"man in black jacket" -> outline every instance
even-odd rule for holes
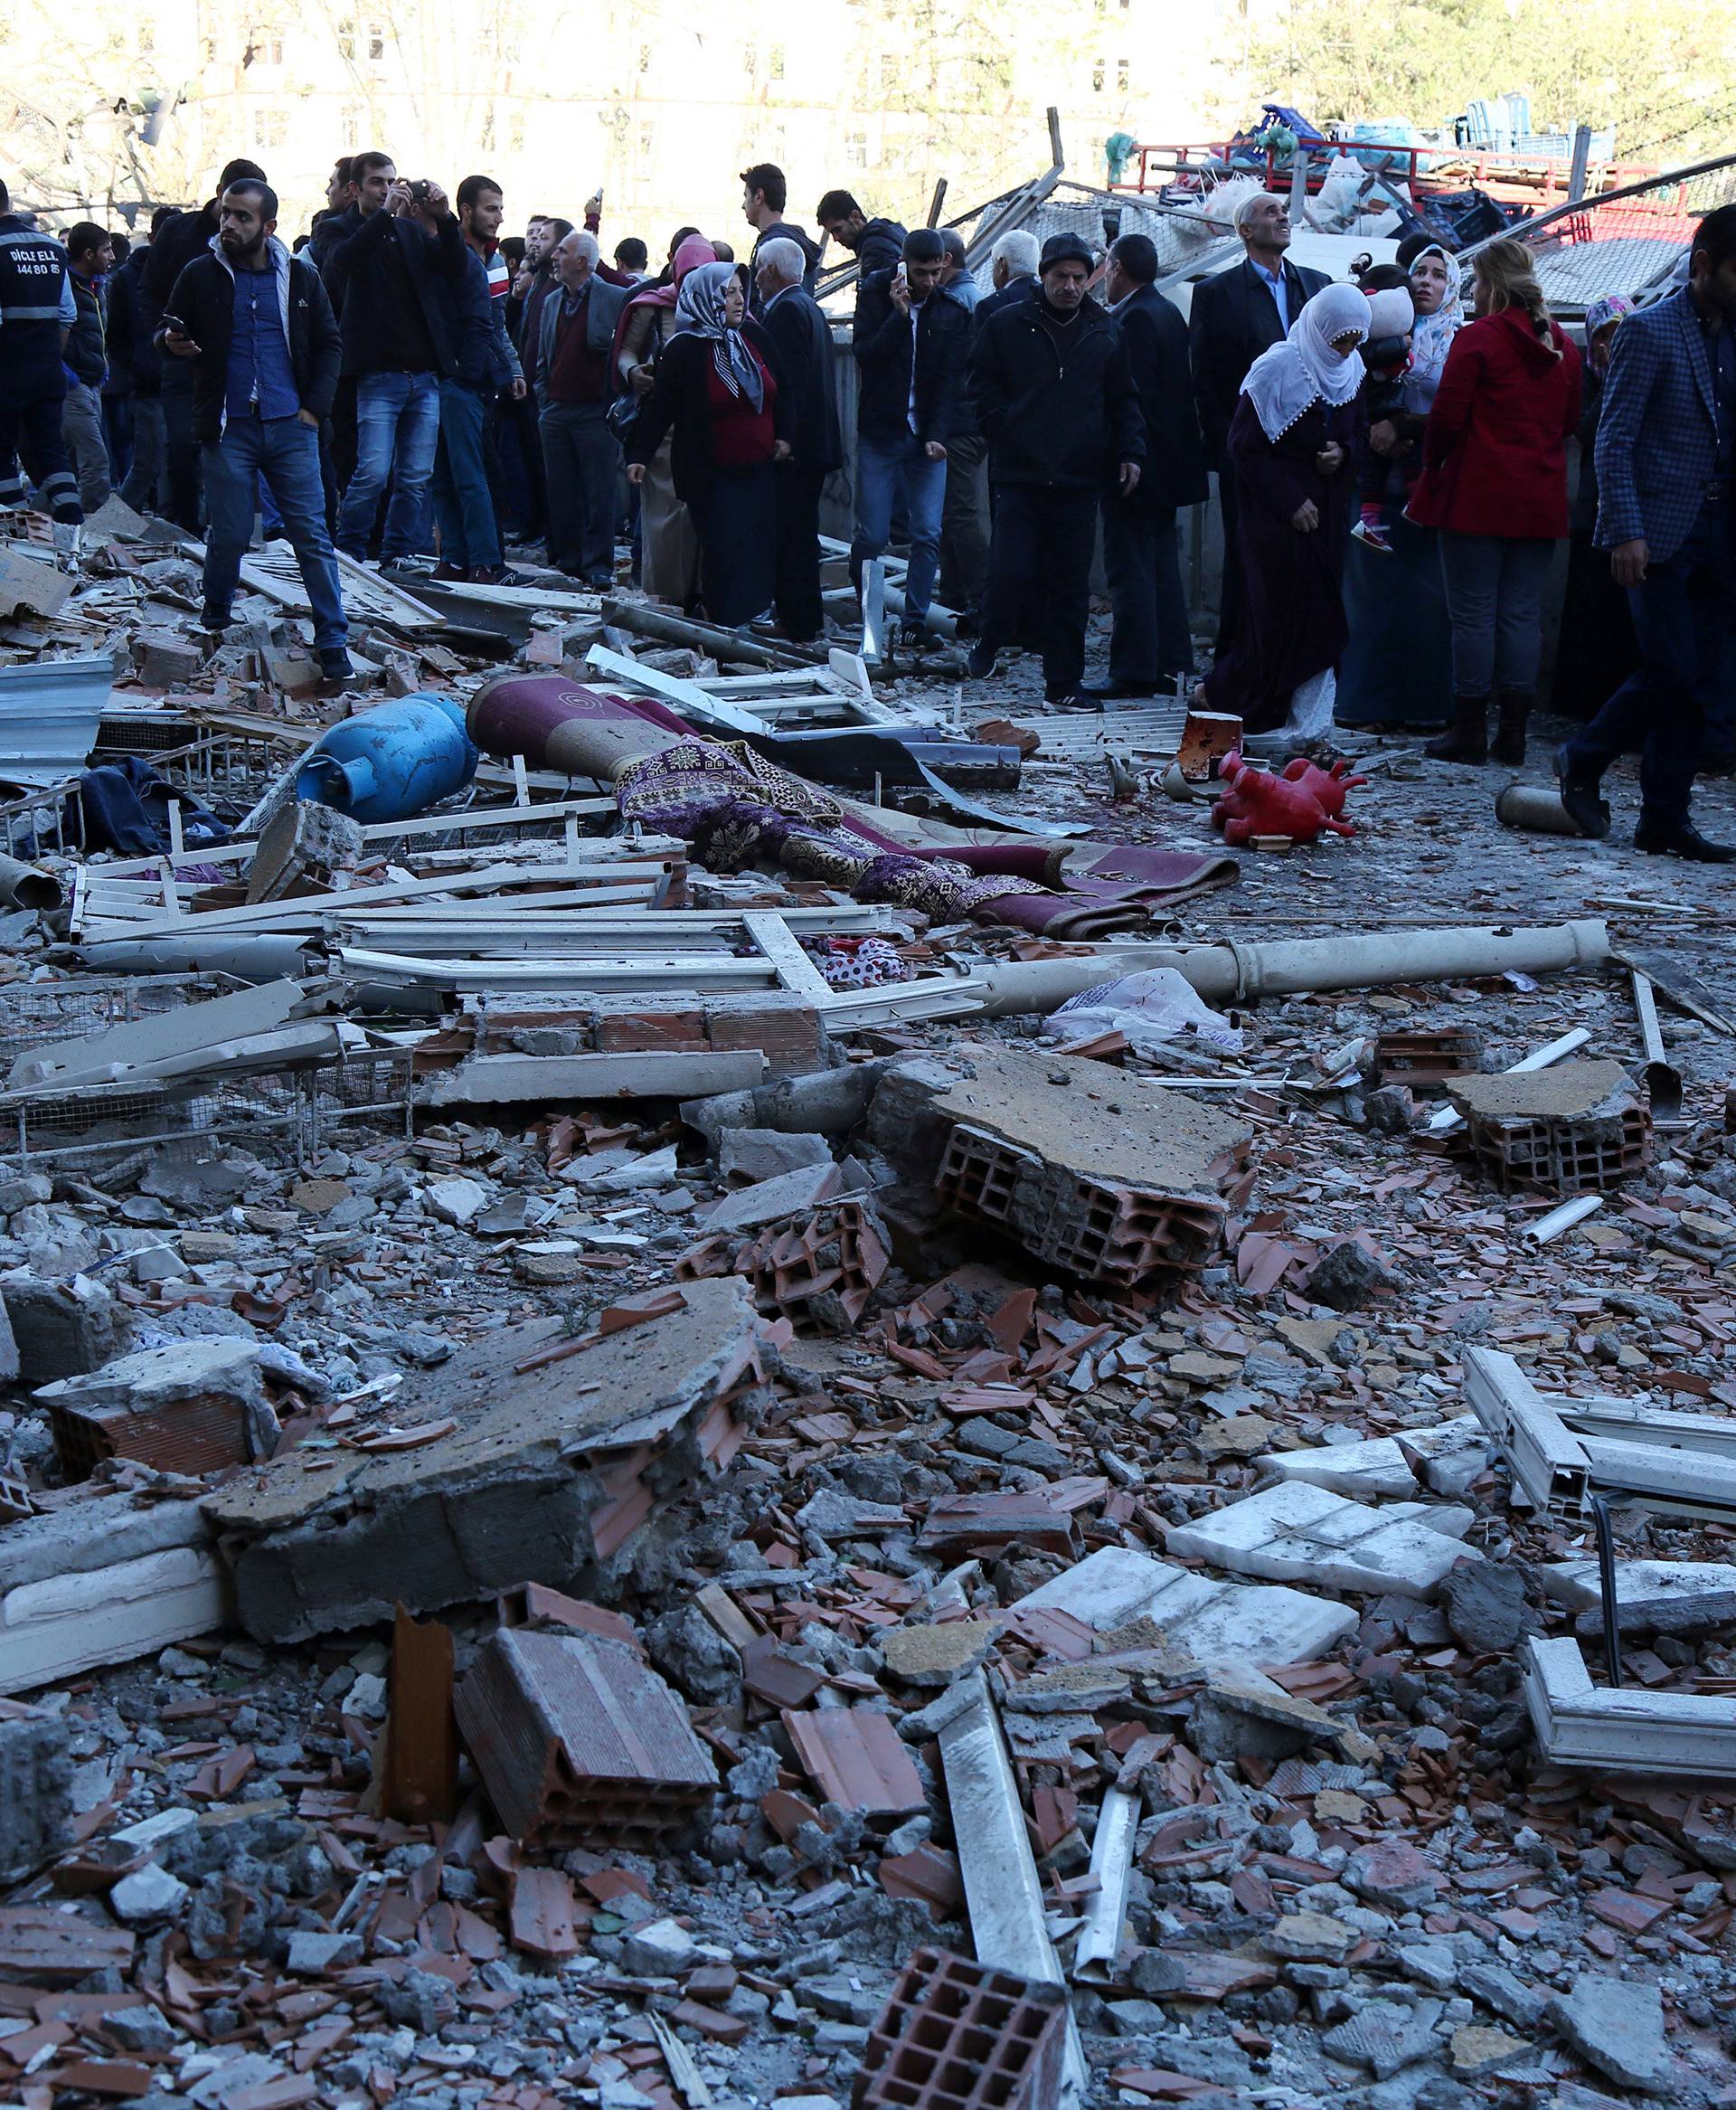
[[[328,250],[322,276],[335,292],[343,348],[343,372],[356,381],[356,462],[339,509],[335,539],[340,549],[357,561],[365,556],[381,499],[392,486],[382,543],[383,563],[428,549],[430,538],[428,503],[439,431],[439,381],[458,369],[438,282],[462,285],[467,257],[457,218],[437,183],[398,181],[394,166],[369,154],[352,161],[370,164],[367,173],[357,172],[359,224]]]
[[[71,377],[62,412],[62,436],[78,479],[81,507],[88,516],[105,504],[111,488],[110,461],[105,431],[100,393],[107,373],[106,325],[102,282],[112,265],[112,251],[107,232],[94,222],[83,222],[68,230],[66,247],[77,314],[62,354]]]
[[[164,425],[161,400],[162,362],[154,344],[154,330],[146,325],[143,288],[145,273],[156,244],[171,222],[181,217],[175,207],[160,206],[151,215],[149,241],[138,241],[108,284],[108,355],[111,370],[124,366],[132,405],[133,459],[119,490],[123,503],[141,512],[159,509],[167,504]]]
[[[172,288],[187,262],[204,253],[218,232],[219,200],[231,184],[242,178],[265,181],[265,171],[250,160],[236,157],[225,166],[219,178],[215,195],[196,212],[179,213],[153,241],[140,287],[140,326],[154,339],[157,338]],[[200,509],[200,446],[193,432],[192,373],[177,360],[165,362],[161,382],[167,491],[165,509],[169,519],[190,533],[198,533]]]
[[[1292,238],[1288,208],[1281,195],[1256,191],[1236,207],[1235,226],[1247,252],[1240,265],[1197,284],[1193,291],[1189,326],[1193,391],[1210,467],[1217,471],[1224,549],[1217,650],[1222,655],[1235,627],[1240,607],[1240,576],[1235,555],[1236,490],[1225,459],[1225,441],[1247,372],[1259,354],[1284,339],[1307,301],[1330,281],[1326,274],[1289,263],[1286,252]]]
[[[1102,502],[1106,568],[1114,611],[1108,686],[1100,694],[1113,698],[1149,696],[1172,677],[1193,671],[1193,650],[1182,581],[1176,510],[1203,502],[1209,484],[1189,383],[1189,332],[1179,310],[1156,289],[1157,259],[1154,243],[1144,234],[1120,237],[1110,251],[1106,289],[1111,314],[1125,345],[1146,425],[1146,460],[1137,490],[1130,499],[1106,493]]]
[[[830,239],[854,254],[861,278],[882,270],[895,270],[901,257],[906,229],[899,222],[884,217],[869,218],[850,191],[835,188],[824,194],[816,210],[816,220]]]
[[[1096,507],[1105,490],[1130,498],[1139,484],[1146,449],[1143,421],[1124,346],[1104,310],[1085,297],[1094,260],[1080,237],[1058,233],[1043,247],[1037,298],[1005,308],[986,322],[972,353],[972,377],[989,445],[989,475],[995,504],[983,633],[967,663],[975,679],[992,674],[999,644],[1019,635],[1024,610],[1040,602],[1043,612],[1043,671],[1048,701],[1070,708],[1101,708],[1100,699],[1081,687]]]
[[[776,516],[775,608],[786,633],[797,642],[811,642],[824,634],[818,530],[819,500],[825,478],[843,459],[835,388],[831,333],[819,307],[801,287],[804,256],[797,243],[774,241],[761,244],[756,279],[762,303],[762,323],[776,354],[778,385],[793,405],[790,457],[775,464]]]
[[[264,474],[292,544],[313,613],[315,648],[326,680],[342,681],[352,675],[337,568],[325,519],[316,432],[336,387],[340,354],[339,334],[318,273],[274,238],[278,200],[269,185],[243,178],[227,188],[219,204],[220,232],[207,254],[188,263],[172,287],[158,347],[191,372],[193,425],[202,448],[208,511],[202,626],[213,632],[225,627],[252,525],[257,479]]]
[[[30,497],[16,452],[22,443],[44,506],[51,515],[57,562],[63,570],[77,570],[83,516],[62,438],[62,408],[67,384],[62,346],[77,316],[66,252],[60,243],[38,230],[33,214],[13,212],[6,185],[0,179],[0,509],[27,506]]]
[[[903,500],[910,524],[910,554],[904,588],[905,611],[900,642],[913,648],[921,642],[934,588],[945,497],[947,448],[959,409],[969,345],[970,318],[961,307],[940,295],[945,251],[939,234],[925,227],[908,233],[898,270],[875,273],[861,281],[855,306],[852,348],[860,374],[857,411],[856,524],[851,555],[852,575],[859,586],[862,566],[887,548],[896,502]]]
[[[774,164],[757,164],[741,173],[743,185],[742,213],[749,224],[756,230],[756,240],[750,261],[750,310],[757,317],[761,310],[755,279],[762,246],[774,239],[793,240],[802,251],[806,262],[802,283],[805,291],[813,292],[820,253],[818,246],[800,227],[784,220],[788,189],[783,171]]]

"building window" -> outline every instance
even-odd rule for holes
[[[783,46],[774,46],[770,48],[769,67],[769,78],[774,80],[782,80],[785,76],[785,55]]]
[[[155,48],[154,26],[147,24],[139,24],[137,30],[137,51],[141,56],[148,56],[154,53]]]
[[[651,71],[652,54],[653,47],[648,43],[643,43],[638,47],[637,59],[637,71],[641,76],[647,75]]]
[[[207,65],[215,64],[217,57],[217,47],[216,39],[204,37],[202,41],[203,62]]]
[[[509,125],[509,152],[522,152],[525,146],[525,123],[523,115],[513,117]]]
[[[284,112],[257,109],[253,116],[253,144],[262,148],[278,148],[285,145],[287,137],[287,119]]]
[[[370,22],[362,25],[362,33],[368,62],[377,64],[382,62],[385,57],[386,35],[384,26],[379,23]]]
[[[865,134],[858,132],[846,135],[844,144],[844,156],[846,166],[852,168],[865,170],[868,165],[867,140]]]
[[[896,87],[899,80],[900,62],[898,55],[891,52],[882,52],[879,62],[880,84],[882,90],[891,90]]]
[[[336,40],[338,53],[341,60],[346,63],[353,63],[355,53],[355,41],[353,33],[346,32],[339,32]]]
[[[1117,86],[1118,90],[1124,93],[1130,90],[1130,62],[1124,57],[1117,60],[1116,70]]]
[[[647,159],[652,156],[654,150],[654,128],[649,125],[642,125],[639,129],[637,137],[638,154],[641,159]]]
[[[1106,69],[1104,61],[1099,59],[1092,65],[1091,82],[1093,91],[1099,94],[1104,91],[1106,78]]]

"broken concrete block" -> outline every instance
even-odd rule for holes
[[[63,1717],[24,1709],[14,1716],[0,1712],[0,1884],[19,1882],[57,1854],[69,1840],[72,1819],[71,1787],[72,1768],[69,1727]]]
[[[1538,1632],[1542,1623],[1527,1604],[1524,1576],[1515,1569],[1487,1561],[1465,1562],[1449,1572],[1440,1594],[1440,1605],[1449,1631],[1461,1645],[1474,1653],[1510,1654],[1526,1633]]]
[[[816,1134],[785,1134],[767,1129],[725,1128],[718,1137],[719,1171],[725,1182],[731,1185],[753,1185],[796,1170],[832,1163],[834,1153],[824,1137]]]
[[[366,842],[360,823],[336,809],[304,800],[282,807],[265,827],[248,869],[246,899],[250,904],[278,900],[326,888],[335,874],[354,870],[361,861]]]
[[[457,1226],[467,1225],[482,1210],[491,1198],[490,1189],[478,1181],[466,1178],[451,1178],[430,1182],[423,1192],[424,1203],[439,1220]]]
[[[1359,1931],[1322,1913],[1306,1910],[1281,1915],[1262,1939],[1262,1944],[1270,1954],[1288,1960],[1340,1963],[1360,1939]]]
[[[807,1212],[836,1195],[840,1187],[840,1172],[828,1155],[826,1159],[725,1194],[703,1219],[707,1232],[751,1230],[774,1223],[795,1214]]]
[[[881,1079],[869,1112],[869,1139],[945,1209],[1005,1230],[1038,1258],[1088,1279],[1137,1284],[1162,1272],[1197,1266],[1219,1244],[1225,1210],[1223,1191],[1246,1157],[1250,1133],[1245,1124],[1188,1097],[1085,1060],[986,1044],[940,1060],[927,1057],[898,1064]]]
[[[1212,1676],[1195,1699],[1187,1736],[1198,1756],[1209,1762],[1232,1763],[1243,1755],[1278,1761],[1320,1742],[1335,1742],[1344,1727],[1313,1703],[1291,1694],[1251,1668],[1238,1668],[1234,1674]]]
[[[1303,1276],[1299,1292],[1312,1302],[1338,1310],[1356,1310],[1379,1292],[1396,1291],[1403,1286],[1399,1279],[1356,1237],[1345,1237],[1328,1246]]]
[[[1288,1588],[1241,1585],[1162,1563],[1129,1547],[1104,1547],[1016,1602],[1014,1612],[1048,1608],[1064,1611],[1102,1634],[1143,1616],[1160,1628],[1172,1646],[1207,1665],[1282,1664],[1312,1661],[1323,1654],[1358,1624],[1352,1608]]]
[[[134,660],[140,684],[147,687],[165,689],[192,681],[199,673],[205,658],[202,648],[171,632],[139,632],[133,643]]]
[[[1339,1445],[1329,1444],[1265,1454],[1258,1461],[1266,1477],[1284,1481],[1305,1481],[1352,1499],[1407,1498],[1416,1494],[1420,1481],[1433,1491],[1449,1497],[1462,1496],[1493,1456],[1495,1446],[1475,1415],[1427,1429],[1407,1430],[1401,1435]]]
[[[626,1971],[636,1976],[657,1978],[678,1978],[698,1960],[699,1944],[675,1918],[665,1916],[624,1931],[621,1963]]]
[[[1495,2028],[1468,2024],[1455,2030],[1448,2046],[1448,2070],[1457,2080],[1467,2081],[1486,2077],[1516,2061],[1531,2049],[1527,2042]]]
[[[128,1317],[102,1283],[80,1274],[66,1282],[48,1282],[25,1274],[6,1277],[0,1288],[15,1347],[20,1381],[28,1387],[88,1373],[125,1352],[128,1340]]]
[[[1447,1527],[1468,1529],[1471,1512],[1409,1503],[1377,1511],[1304,1481],[1279,1484],[1184,1525],[1167,1527],[1165,1537],[1169,1549],[1241,1573],[1339,1589],[1429,1598],[1458,1561],[1481,1559],[1448,1535]]]
[[[777,1366],[768,1324],[755,1311],[734,1278],[684,1284],[678,1306],[571,1343],[556,1320],[540,1320],[485,1334],[436,1371],[420,1375],[393,1398],[398,1426],[452,1424],[429,1441],[389,1452],[294,1452],[231,1479],[206,1505],[234,1577],[242,1623],[258,1639],[287,1640],[390,1618],[397,1603],[418,1613],[540,1581],[564,1589],[613,1562],[645,1520],[673,1495],[700,1487],[727,1466],[764,1403],[766,1381]]]
[[[1358,1848],[1346,1862],[1341,1879],[1349,1889],[1373,1905],[1395,1913],[1423,1909],[1434,1897],[1442,1881],[1441,1872],[1411,1844],[1396,1839]]]
[[[136,1458],[164,1471],[195,1476],[269,1455],[280,1432],[262,1384],[259,1347],[250,1340],[221,1337],[184,1340],[117,1358],[99,1369],[37,1387],[35,1400],[48,1411],[60,1460],[69,1478],[86,1478],[109,1457]]]
[[[155,1860],[148,1862],[123,1878],[108,1892],[108,1905],[118,1918],[132,1924],[146,1924],[164,1920],[175,1915],[190,1894],[189,1888]]]
[[[1568,2043],[1590,2064],[1621,2086],[1649,2094],[1668,2094],[1672,2084],[1672,2062],[1665,2040],[1660,1992],[1656,1983],[1588,1973],[1580,1976],[1569,1994],[1553,1998],[1548,2017]]]
[[[1452,1105],[1465,1118],[1470,1150],[1483,1171],[1501,1188],[1540,1187],[1562,1194],[1608,1189],[1643,1169],[1649,1154],[1651,1122],[1624,1067],[1612,1060],[1578,1060],[1529,1072],[1471,1074],[1451,1080],[1446,1088]]]
[[[1616,1564],[1616,1594],[1621,1631],[1682,1633],[1736,1622],[1736,1614],[1723,1608],[1736,1591],[1736,1564],[1619,1560]],[[1602,1594],[1598,1560],[1591,1558],[1544,1565],[1537,1571],[1547,1596],[1570,1609],[1595,1615],[1595,1627],[1581,1622],[1580,1632],[1602,1632]]]
[[[717,1779],[713,1761],[693,1733],[682,1700],[633,1648],[593,1634],[505,1628],[496,1631],[457,1689],[455,1707],[458,1726],[509,1837],[542,1848],[609,1843],[650,1849],[680,1833],[713,1799]]]
[[[1444,2010],[1441,2001],[1423,2001],[1410,2008],[1392,2001],[1373,2000],[1348,2020],[1323,2034],[1321,2045],[1333,2058],[1365,2067],[1382,2082],[1439,2048],[1433,2026]]]
[[[0,1693],[19,1691],[98,1665],[120,1662],[224,1626],[231,1618],[231,1594],[212,1544],[212,1534],[195,1501],[136,1502],[128,1496],[92,1500],[11,1523],[0,1536]]]
[[[0,550],[0,614],[9,615],[21,610],[51,619],[59,614],[72,592],[73,580],[70,575],[61,572],[47,556],[38,560],[14,550]]]
[[[916,1625],[888,1629],[880,1637],[882,1659],[887,1672],[897,1679],[922,1688],[943,1689],[968,1671],[980,1668],[993,1645],[997,1629],[993,1622],[965,1619],[931,1625]]]

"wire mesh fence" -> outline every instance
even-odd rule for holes
[[[1695,225],[1710,212],[1736,201],[1736,155],[1673,172],[1547,213],[1507,231],[1533,251],[1539,279],[1552,309],[1580,310],[1599,298],[1616,293],[1633,298],[1665,291],[1684,264]]]

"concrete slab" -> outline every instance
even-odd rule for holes
[[[1618,1560],[1616,1565],[1617,1603],[1665,1601],[1736,1593],[1736,1564]],[[1602,1597],[1596,1558],[1544,1564],[1538,1572],[1547,1594],[1555,1602],[1575,1612],[1601,1606]]]
[[[1144,1615],[1163,1630],[1170,1644],[1205,1664],[1278,1664],[1315,1661],[1357,1624],[1357,1615],[1349,1607],[1287,1588],[1236,1585],[1153,1559],[1129,1548],[1104,1547],[1018,1601],[1016,1610],[1052,1608],[1067,1612],[1099,1632],[1107,1632]]]
[[[394,1396],[392,1418],[398,1426],[457,1424],[424,1443],[392,1451],[294,1452],[231,1479],[205,1503],[234,1575],[242,1623],[258,1639],[291,1640],[389,1618],[397,1602],[420,1613],[539,1581],[563,1589],[626,1565],[631,1536],[670,1498],[713,1478],[729,1462],[764,1402],[766,1382],[778,1365],[769,1327],[734,1277],[683,1283],[676,1309],[604,1334],[565,1354],[560,1320],[539,1320],[484,1336],[436,1371],[420,1375]]]
[[[1410,1459],[1416,1458],[1425,1483],[1441,1495],[1461,1495],[1494,1454],[1495,1447],[1477,1418],[1471,1415],[1429,1428],[1405,1431],[1402,1434],[1344,1445],[1311,1446],[1301,1450],[1266,1454],[1256,1461],[1268,1479],[1306,1481],[1353,1499],[1406,1498],[1417,1493],[1420,1481]]]
[[[1467,1074],[1448,1079],[1446,1088],[1450,1103],[1463,1115],[1492,1121],[1574,1120],[1590,1115],[1615,1094],[1633,1092],[1632,1081],[1622,1064],[1610,1059],[1566,1061],[1539,1071]]]
[[[1193,1522],[1166,1529],[1168,1548],[1239,1573],[1278,1581],[1311,1583],[1322,1588],[1389,1593],[1422,1599],[1430,1596],[1457,1560],[1480,1557],[1439,1527],[1462,1518],[1461,1531],[1469,1528],[1470,1512],[1406,1504],[1379,1511],[1305,1481],[1278,1484]]]

